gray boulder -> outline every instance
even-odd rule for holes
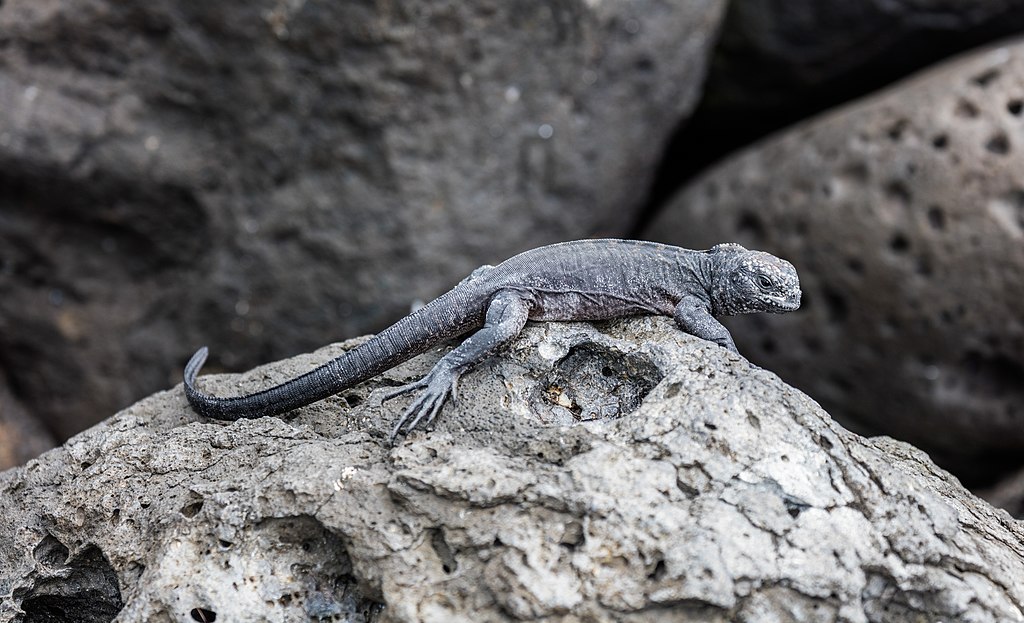
[[[977,475],[1005,452],[1016,458],[1024,447],[1024,136],[1024,43],[1017,41],[971,54],[755,145],[702,175],[672,201],[646,231],[654,239],[699,248],[726,239],[771,251],[792,261],[799,269],[806,294],[803,312],[787,316],[738,318],[732,324],[741,351],[824,403],[836,416],[849,416],[872,429],[912,441]]]
[[[351,621],[845,621],[1024,621],[1024,541],[1024,526],[973,496],[915,448],[886,438],[864,439],[839,427],[812,400],[735,354],[679,332],[668,318],[646,318],[600,325],[532,324],[509,350],[467,375],[431,433],[416,432],[393,448],[383,442],[403,400],[379,407],[375,392],[423,374],[442,352],[426,354],[363,385],[287,416],[226,424],[201,420],[189,410],[180,387],[145,399],[25,466],[0,475],[0,622],[31,621],[59,615],[74,620],[163,621],[303,621],[320,618]],[[297,375],[355,345],[355,340],[239,375],[200,378],[201,385],[218,394],[249,391]]]
[[[695,103],[724,2],[536,2],[404,0],[390,3],[261,1],[248,3],[6,0],[0,7],[0,356],[28,408],[64,437],[153,391],[173,383],[190,351],[208,342],[223,368],[243,367],[377,328],[407,312],[413,300],[437,296],[477,266],[550,241],[622,232],[641,203],[664,138]]]

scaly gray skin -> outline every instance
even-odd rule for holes
[[[384,400],[412,391],[423,390],[399,419],[392,432],[392,439],[411,418],[410,431],[422,421],[430,424],[454,390],[459,377],[496,350],[514,340],[528,321],[601,320],[639,315],[671,315],[682,330],[738,353],[731,335],[714,317],[759,312],[781,313],[798,309],[801,295],[797,273],[790,263],[764,252],[750,251],[737,244],[720,244],[707,251],[696,251],[650,242],[608,239],[572,241],[533,249],[513,257],[496,266],[483,266],[447,293],[395,323],[364,344],[295,379],[253,394],[228,398],[210,396],[197,390],[194,381],[209,352],[203,346],[190,360],[184,370],[185,393],[194,410],[204,416],[224,420],[277,415],[320,400],[377,375],[442,342],[475,330],[462,344],[441,358],[424,378],[391,391]]]

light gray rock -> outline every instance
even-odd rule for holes
[[[384,326],[408,311],[411,302],[440,294],[477,266],[550,241],[624,232],[642,202],[664,139],[695,104],[724,0],[605,2],[403,0],[383,3],[264,0],[230,3],[5,0],[0,5],[0,357],[30,409],[64,436],[172,382],[190,351],[208,342],[223,368],[245,367]]]
[[[731,324],[741,351],[815,397],[837,416],[850,416],[868,426],[943,454],[949,463],[982,472],[1002,451],[1018,457],[1024,443],[1024,169],[1024,46],[1019,40],[960,58],[873,96],[786,131],[735,156],[704,174],[676,197],[646,232],[653,239],[695,247],[732,239],[792,260],[799,270],[805,294],[802,313],[776,317],[738,318]]]
[[[425,373],[441,353],[425,354],[369,383],[301,410],[294,416],[224,424],[200,420],[189,411],[180,388],[151,396],[22,468],[0,473],[0,621],[30,621],[50,612],[94,612],[93,620],[144,621],[302,621],[329,616],[348,621],[845,621],[1024,621],[1024,540],[1024,526],[972,495],[915,449],[887,438],[863,439],[839,427],[809,398],[734,354],[679,332],[668,318],[647,318],[601,325],[532,324],[510,349],[462,379],[456,402],[445,409],[431,433],[417,432],[391,449],[382,443],[403,401],[379,408],[373,391]],[[217,393],[248,391],[293,376],[357,344],[353,341],[236,376],[203,377],[200,382]]]

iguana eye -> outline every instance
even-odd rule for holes
[[[760,275],[757,279],[758,286],[764,289],[769,289],[772,287],[772,283],[770,279],[764,275]]]

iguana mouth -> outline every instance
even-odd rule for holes
[[[795,293],[793,293],[786,297],[771,297],[770,300],[772,307],[769,311],[775,313],[782,313],[796,310],[800,307],[801,301],[801,293],[798,289]]]

